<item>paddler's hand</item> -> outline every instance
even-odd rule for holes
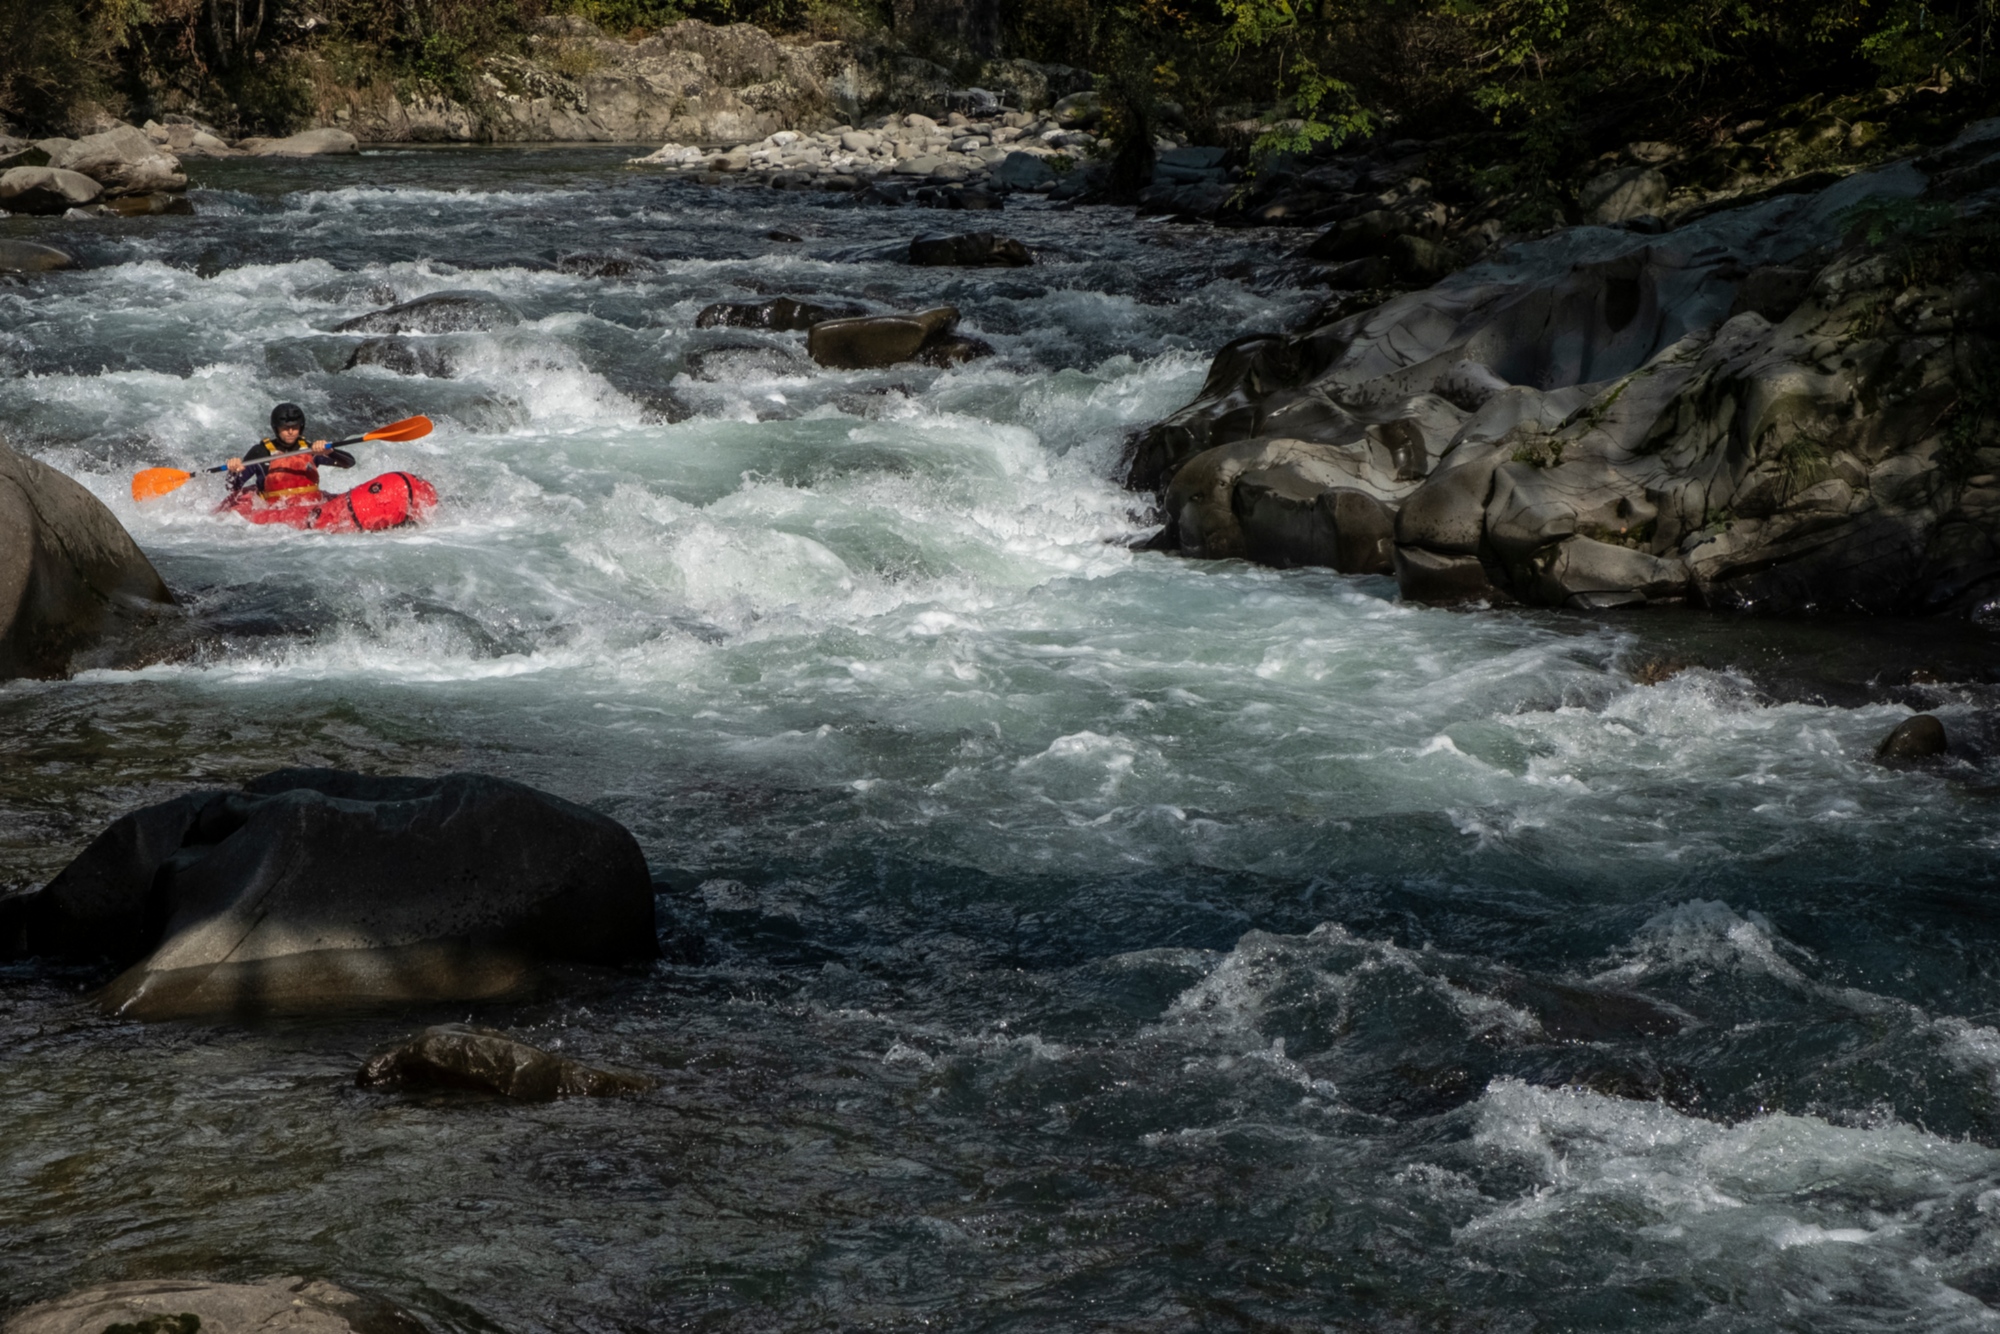
[[[312,442],[310,447],[311,452],[320,453],[326,452],[328,447],[328,442],[323,439]]]
[[[239,473],[243,470],[244,464],[243,460],[240,458],[232,458],[227,461],[227,470],[233,474]]]

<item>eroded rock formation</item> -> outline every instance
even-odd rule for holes
[[[1542,605],[1600,608],[1679,600],[1776,612],[1976,610],[2000,598],[2000,393],[1992,381],[2000,282],[1974,262],[1988,187],[2000,180],[2000,122],[1985,122],[1939,153],[1852,176],[1816,193],[1775,197],[1664,232],[1589,225],[1512,247],[1486,263],[1301,334],[1242,338],[1218,354],[1197,402],[1134,440],[1129,484],[1165,494],[1163,546],[1189,554],[1378,569],[1365,535],[1380,528],[1371,500],[1393,517],[1392,561],[1404,596],[1421,601],[1503,596]]]

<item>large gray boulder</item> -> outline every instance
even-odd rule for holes
[[[332,770],[296,769],[269,774],[236,791],[202,790],[119,818],[43,890],[0,901],[0,956],[109,961],[125,969],[100,997],[105,1009],[138,1018],[257,1014],[370,1004],[491,999],[519,995],[537,985],[554,965],[615,965],[657,957],[652,890],[643,856],[629,832],[604,816],[509,780],[468,773],[436,778],[379,778]]]
[[[78,172],[46,166],[22,166],[11,168],[0,174],[0,211],[34,215],[59,215],[74,207],[81,207],[94,203],[103,192],[98,182]]]
[[[1326,445],[1399,440],[1419,482],[1404,494],[1374,493],[1395,516],[1395,568],[1406,599],[1500,598],[1587,610],[1681,601],[1778,613],[1975,611],[2000,604],[2000,427],[1983,370],[2000,354],[2000,275],[1939,268],[1931,281],[1910,282],[1907,262],[1850,236],[1854,205],[1924,195],[1926,174],[1906,162],[1851,177],[1817,194],[1779,196],[1657,235],[1584,226],[1511,248],[1487,263],[1299,335],[1251,335],[1220,350],[1197,400],[1134,440],[1127,484],[1163,494],[1169,547],[1293,564],[1302,537],[1260,548],[1244,516],[1281,514],[1297,530],[1312,484],[1330,493],[1352,482],[1295,467],[1252,497],[1217,462],[1280,437]],[[2000,205],[1999,184],[1951,204],[1971,216]]]
[[[127,124],[74,141],[51,156],[50,167],[81,173],[102,184],[106,198],[183,190],[188,183],[177,159],[140,130]]]
[[[423,1322],[378,1298],[357,1294],[321,1280],[287,1277],[248,1283],[217,1283],[197,1280],[151,1279],[115,1283],[78,1292],[15,1312],[4,1325],[4,1334],[103,1334],[116,1328],[146,1334],[384,1334],[426,1334]]]
[[[0,678],[65,676],[78,656],[99,643],[125,622],[143,619],[147,609],[174,601],[158,573],[111,512],[82,486],[63,474],[0,443]]]

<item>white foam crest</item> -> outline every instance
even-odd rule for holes
[[[328,189],[296,191],[284,196],[285,213],[325,214],[395,209],[404,218],[412,217],[410,209],[431,204],[460,217],[468,205],[533,203],[538,206],[560,204],[591,197],[591,191],[540,186],[504,190],[456,189],[430,189],[421,187],[357,185]]]
[[[1770,977],[1790,987],[1805,989],[1815,985],[1779,952],[1777,931],[1767,917],[1753,910],[1740,914],[1720,900],[1691,900],[1661,910],[1640,926],[1627,949],[1629,961],[1603,974],[1602,978],[1634,982],[1654,972],[1691,967]]]
[[[1613,1225],[1647,1256],[1648,1267],[1672,1271],[1721,1265],[1752,1273],[1776,1253],[1816,1248],[1885,1247],[1875,1259],[1927,1288],[1938,1280],[1908,1274],[1909,1251],[1920,1251],[1912,1225],[1953,1196],[1983,1191],[2000,1175],[2000,1153],[1981,1145],[1939,1139],[1896,1121],[1864,1128],[1837,1126],[1811,1116],[1761,1115],[1732,1127],[1699,1120],[1657,1103],[1627,1101],[1573,1088],[1551,1089],[1506,1078],[1494,1080],[1474,1106],[1473,1145],[1488,1163],[1525,1166],[1535,1179],[1529,1191],[1479,1214],[1457,1230],[1458,1245],[1472,1252],[1602,1244],[1603,1228]],[[1827,1264],[1850,1265],[1857,1260],[1830,1255]]]

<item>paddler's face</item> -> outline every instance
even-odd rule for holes
[[[279,428],[276,436],[277,442],[288,447],[297,444],[302,432],[302,425],[288,425]]]

